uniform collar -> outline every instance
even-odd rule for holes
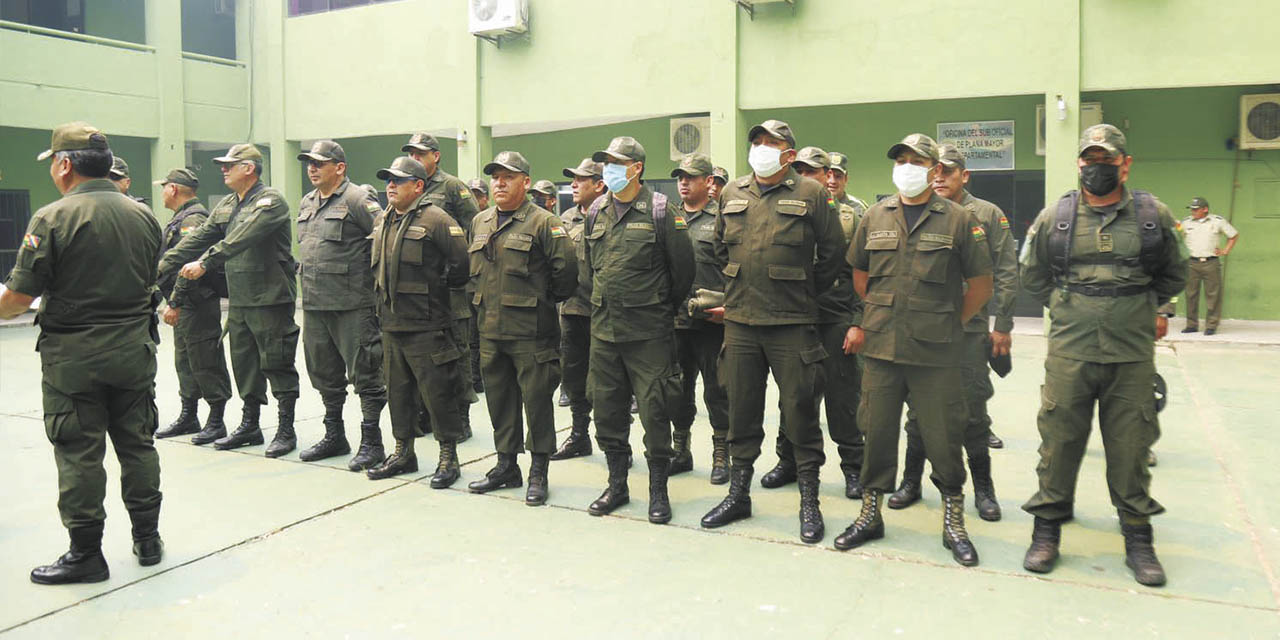
[[[188,209],[189,209],[200,204],[200,200],[196,197],[193,197],[180,205],[179,209],[175,212],[175,216],[182,213]]]
[[[265,185],[259,180],[246,192],[243,198],[238,198],[236,202],[242,203],[252,199],[259,192],[265,188]],[[235,196],[234,192],[232,195]]]
[[[114,191],[118,192],[118,190],[113,182],[106,178],[97,178],[84,181],[69,190],[63,197],[87,192],[110,191]]]

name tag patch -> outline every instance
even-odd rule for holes
[[[870,231],[868,235],[868,240],[873,240],[883,238],[892,238],[896,239],[898,236],[898,231],[896,230],[886,230]]]
[[[449,226],[449,232],[451,236],[464,236],[465,234],[464,230],[460,227],[456,226]]]
[[[531,242],[534,237],[528,234],[517,233],[513,233],[508,235],[509,239],[519,241],[526,241]]]
[[[744,199],[733,199],[735,200],[730,200],[725,203],[725,206],[740,205],[745,205],[749,204],[749,201]]]
[[[953,243],[953,236],[947,234],[927,233],[922,233],[920,237],[921,241],[934,242],[949,245]],[[975,226],[974,230],[980,230],[980,227]]]
[[[802,200],[786,199],[782,199],[778,201],[778,205],[790,205],[794,206],[807,207],[807,203]]]
[[[640,230],[653,231],[654,227],[652,223],[645,223],[635,222],[633,223],[627,223],[626,229],[636,229]]]

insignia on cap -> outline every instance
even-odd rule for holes
[[[1091,142],[1103,142],[1106,137],[1106,131],[1100,127],[1091,134]]]

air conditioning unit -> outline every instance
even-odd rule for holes
[[[1081,134],[1086,129],[1097,124],[1103,124],[1103,117],[1102,104],[1098,102],[1089,102],[1079,104],[1079,125]],[[1045,130],[1045,109],[1044,104],[1036,104],[1036,155],[1046,156]]]
[[[472,35],[487,39],[495,39],[507,36],[526,33],[528,29],[528,0],[469,0],[469,30]]]
[[[708,154],[710,146],[710,116],[687,118],[674,118],[670,119],[669,151],[671,160],[679,160],[686,154],[698,152]]]
[[[1241,149],[1249,150],[1256,149],[1280,149],[1280,94],[1255,94],[1241,96],[1239,145]]]

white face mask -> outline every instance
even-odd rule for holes
[[[908,197],[914,197],[924,192],[929,186],[928,176],[930,169],[919,165],[905,163],[895,165],[892,176],[893,182],[901,194]]]
[[[780,158],[782,152],[775,148],[758,144],[751,147],[748,160],[749,164],[757,176],[766,177],[772,176],[782,169]]]

